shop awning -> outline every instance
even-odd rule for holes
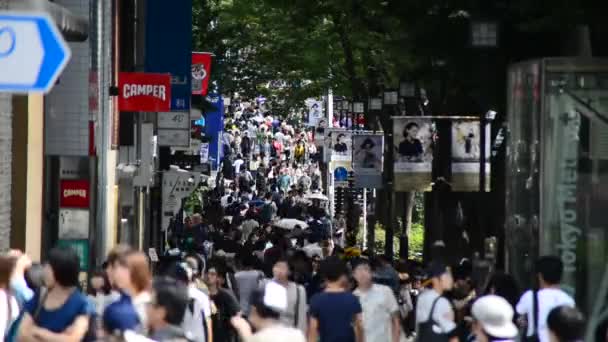
[[[81,17],[73,14],[67,9],[59,5],[46,0],[0,0],[0,11],[36,12],[40,12],[48,14],[54,21],[66,40],[72,42],[80,42],[85,41],[88,37],[88,18]]]

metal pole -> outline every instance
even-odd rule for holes
[[[367,190],[365,187],[363,190],[363,209],[362,207],[363,215],[363,230],[362,235],[363,239],[362,244],[362,249],[364,249],[367,244]]]

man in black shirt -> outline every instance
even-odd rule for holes
[[[231,291],[221,287],[222,280],[225,276],[225,272],[214,267],[210,267],[207,272],[207,283],[210,298],[215,305],[217,312],[213,314],[212,318],[213,320],[213,335],[214,341],[231,342],[237,342],[237,334],[230,322],[231,318],[239,313],[240,307],[234,295]]]

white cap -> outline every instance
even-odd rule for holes
[[[287,300],[287,296],[288,296],[286,288],[279,284],[273,281],[271,281],[266,284],[264,291],[263,301],[265,305],[271,308],[280,312],[284,312],[287,308],[288,305]]]
[[[518,330],[513,321],[514,312],[512,307],[504,298],[494,295],[488,295],[478,299],[472,306],[472,315],[480,324],[484,332],[496,338],[515,338],[518,334]]]

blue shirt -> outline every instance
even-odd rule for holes
[[[85,296],[79,291],[75,289],[62,306],[56,309],[48,310],[40,302],[39,298],[40,294],[38,293],[29,301],[25,305],[24,309],[34,320],[34,317],[38,307],[40,306],[39,312],[37,317],[35,320],[36,325],[55,333],[60,333],[64,331],[74,323],[75,319],[79,316],[92,314],[91,308]]]
[[[119,299],[108,306],[103,313],[103,322],[105,330],[110,333],[113,333],[117,331],[123,332],[127,330],[137,330],[140,324],[139,318],[131,299],[131,297],[126,294],[122,293]]]
[[[362,313],[362,308],[357,297],[349,292],[323,292],[316,295],[311,299],[310,308],[310,315],[319,321],[319,330],[320,342],[355,342],[355,337],[353,323],[356,315]]]

